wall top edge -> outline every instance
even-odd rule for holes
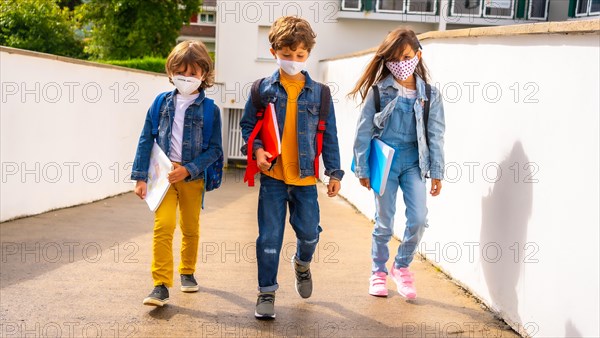
[[[73,58],[51,54],[39,52],[16,48],[4,46],[0,46],[0,52],[4,52],[10,54],[16,54],[52,60],[93,67],[118,70],[155,76],[166,76],[165,74],[148,71],[137,69],[114,65],[106,64]]]
[[[442,31],[430,31],[418,35],[419,40],[445,39],[456,38],[488,37],[493,36],[508,36],[531,35],[554,34],[600,34],[600,19],[591,19],[589,20],[567,21],[534,23],[515,25],[488,27],[481,27]],[[377,52],[377,46],[364,50],[319,60],[320,62],[324,62],[363,56]]]

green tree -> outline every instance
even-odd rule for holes
[[[175,44],[181,28],[184,22],[188,23],[191,15],[199,9],[202,0],[92,0],[79,6],[82,22],[88,33],[86,52],[98,59],[121,59],[140,58],[146,56],[164,57],[168,54]]]
[[[0,44],[7,46],[72,57],[83,57],[83,45],[81,40],[76,37],[71,13],[67,8],[61,9],[55,0],[1,0],[0,5]]]

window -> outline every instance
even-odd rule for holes
[[[215,14],[213,13],[201,13],[200,16],[200,21],[201,23],[214,24],[215,22]]]
[[[361,0],[342,0],[342,10],[359,11],[361,10]]]
[[[600,0],[591,0],[590,8],[589,13],[591,15],[596,15],[600,14]]]
[[[514,0],[484,0],[485,9],[484,13],[484,17],[507,18],[513,18],[513,12]]]
[[[460,16],[475,16],[480,17],[482,11],[481,4],[481,0],[453,0],[451,8],[451,15]]]
[[[530,0],[529,3],[529,9],[528,18],[531,19],[542,20],[546,20],[547,18],[549,0]]]
[[[404,12],[404,0],[377,0],[377,5],[376,10],[379,12]]]
[[[577,0],[577,2],[575,16],[578,17],[590,15],[595,15],[600,14],[600,0]]]
[[[204,13],[194,13],[190,19],[190,24],[215,24],[215,13],[213,12],[208,12]]]
[[[435,0],[408,0],[407,6],[408,8],[408,13],[422,13],[435,14],[437,9],[436,6],[437,1]]]
[[[274,61],[274,57],[270,52],[271,45],[268,37],[270,30],[271,26],[258,26],[257,43],[257,59],[262,60],[267,60]]]

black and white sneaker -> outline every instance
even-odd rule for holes
[[[181,279],[181,291],[186,292],[197,292],[199,289],[198,285],[193,275],[194,274],[182,274],[180,275]]]
[[[161,307],[166,304],[169,300],[169,294],[168,290],[165,286],[161,284],[162,285],[155,286],[151,293],[143,300],[143,304],[151,306],[157,306]]]
[[[309,265],[305,266],[300,264],[296,261],[295,255],[292,260],[292,265],[294,269],[296,279],[295,284],[295,288],[298,294],[303,298],[308,298],[311,296],[313,288],[312,279]]]

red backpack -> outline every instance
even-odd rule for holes
[[[263,124],[264,113],[266,107],[262,106],[259,89],[264,78],[255,81],[251,88],[251,100],[253,105],[256,110],[256,114],[257,122],[247,142],[247,166],[243,182],[247,182],[249,187],[254,186],[254,175],[261,171],[258,167],[257,162],[253,155],[253,143]],[[320,110],[316,136],[316,154],[314,164],[315,177],[319,179],[319,157],[322,152],[323,136],[326,129],[326,122],[329,111],[329,104],[331,100],[330,88],[326,85],[319,83],[321,90]]]

